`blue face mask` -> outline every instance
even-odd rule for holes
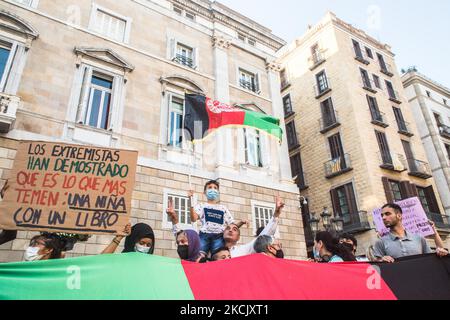
[[[315,246],[313,248],[313,254],[315,259],[319,259],[321,258],[320,255],[319,251],[317,250]]]
[[[219,196],[219,192],[217,190],[213,189],[208,189],[206,193],[207,199],[213,201],[218,200]]]

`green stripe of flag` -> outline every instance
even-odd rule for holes
[[[245,116],[243,125],[246,126],[254,127],[258,129],[266,132],[276,137],[281,141],[282,139],[283,132],[280,126],[279,127],[280,121],[279,119],[266,114],[261,113],[252,111],[245,110]]]
[[[0,264],[0,300],[31,300],[44,299],[67,300],[98,300],[102,299],[113,300],[193,300],[194,298],[180,260],[157,256],[138,253],[103,255],[66,259],[31,262],[12,263]]]

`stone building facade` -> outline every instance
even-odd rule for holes
[[[287,204],[278,230],[287,257],[297,259],[306,258],[306,248],[297,188],[292,181],[286,138],[281,145],[251,129],[223,129],[202,144],[191,145],[182,134],[183,99],[186,92],[203,94],[229,104],[283,118],[283,106],[280,92],[279,67],[275,62],[275,53],[286,44],[268,29],[217,2],[202,0],[185,1],[179,0],[99,0],[91,1],[61,0],[1,0],[0,7],[1,112],[0,117],[0,172],[2,183],[7,179],[15,157],[15,151],[20,140],[56,141],[137,150],[139,154],[136,182],[132,203],[131,222],[146,222],[154,228],[156,235],[156,254],[176,257],[174,238],[165,211],[168,199],[172,198],[181,221],[188,227],[192,227],[187,217],[187,191],[192,185],[200,200],[204,202],[203,185],[208,179],[218,179],[221,184],[221,200],[237,218],[252,221],[250,228],[243,228],[241,241],[248,241],[253,237],[258,226],[266,223],[273,212],[275,197],[279,194]],[[23,251],[34,233],[20,231],[17,239],[0,247],[0,262],[22,260]],[[112,239],[106,236],[93,236],[86,242],[77,244],[69,256],[98,254]]]
[[[377,240],[371,212],[388,202],[419,196],[430,218],[440,222],[444,211],[417,127],[422,125],[416,123],[403,87],[401,78],[395,65],[394,55],[388,45],[381,43],[360,30],[339,19],[332,13],[328,13],[320,22],[283,50],[279,61],[282,65],[281,79],[288,144],[293,174],[306,202],[303,218],[307,220],[310,213],[319,218],[325,206],[336,217],[344,219],[344,231],[354,233],[359,241],[358,254],[363,255],[370,244]],[[440,224],[442,235],[446,238],[450,225]]]

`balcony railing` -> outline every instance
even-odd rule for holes
[[[442,136],[447,138],[450,139],[450,127],[443,124],[440,124],[439,127],[439,131],[441,135]]]
[[[372,119],[371,123],[385,128],[389,126],[389,124],[387,124],[386,117],[385,113],[382,112],[378,110],[370,110],[372,118]]]
[[[370,64],[370,62],[368,58],[366,53],[362,50],[357,50],[353,45],[353,50],[355,54],[355,59],[360,62],[366,65]]]
[[[384,73],[385,74],[390,77],[392,77],[394,75],[392,66],[388,63],[384,62],[385,63],[380,62],[380,72]]]
[[[345,154],[345,155],[328,161],[324,163],[325,171],[325,176],[329,179],[347,172],[352,170],[351,163],[350,155],[349,154]]]
[[[331,91],[332,88],[331,83],[331,79],[327,77],[326,78],[326,84],[319,87],[318,83],[314,86],[314,90],[316,99],[318,99],[326,94]]]
[[[409,175],[414,176],[425,179],[431,178],[432,176],[432,172],[428,163],[426,162],[415,159],[407,159],[408,164],[409,168]]]
[[[376,86],[374,81],[370,79],[367,79],[361,78],[360,82],[362,86],[362,88],[370,92],[375,93],[379,90]]]
[[[245,89],[249,90],[256,93],[257,92],[257,88],[255,83],[241,79],[239,82],[240,86]]]
[[[7,94],[0,93],[0,133],[7,133],[11,130],[14,123],[16,119],[16,113],[18,106],[20,102],[20,98],[16,96],[7,95]]]
[[[360,211],[358,212],[357,212],[346,214],[341,217],[344,221],[344,230],[342,231],[349,233],[358,233],[370,230],[371,228],[370,222],[368,220],[368,215],[366,211]]]
[[[325,133],[332,129],[337,127],[340,125],[338,113],[337,111],[333,110],[333,112],[324,116],[323,115],[321,119],[319,119],[320,133],[324,134]]]
[[[407,122],[403,121],[399,121],[397,122],[398,126],[398,133],[411,137],[414,135],[411,130],[410,128],[410,124]]]
[[[398,172],[402,172],[407,170],[407,162],[404,156],[400,154],[393,154],[382,152],[378,152],[377,154],[380,162],[380,167],[384,169]]]
[[[396,103],[400,104],[403,102],[401,102],[399,93],[395,90],[392,90],[388,89],[389,100],[390,100]]]
[[[450,216],[446,215],[442,215],[438,213],[426,213],[428,218],[434,222],[437,229],[444,229],[449,230],[450,228]]]
[[[311,71],[326,61],[326,60],[321,52],[315,52],[309,57],[310,69]]]
[[[190,68],[194,68],[194,63],[192,58],[187,57],[183,55],[177,54],[174,59],[174,61],[182,65],[186,66]]]

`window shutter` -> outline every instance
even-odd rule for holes
[[[418,194],[417,188],[415,184],[409,183],[409,187],[410,191],[409,193],[411,196],[412,197],[416,197],[420,196]]]
[[[198,48],[193,48],[193,68],[197,70],[199,69],[199,52]]]
[[[349,212],[352,214],[356,214],[358,212],[355,195],[352,182],[351,184],[350,182],[349,184],[345,185],[345,191],[349,208]]]
[[[410,190],[409,184],[410,185],[409,181],[401,181],[400,184],[400,190],[402,197],[402,199],[406,199],[411,197]]]
[[[238,129],[237,132],[237,144],[239,149],[239,153],[238,155],[240,164],[245,164],[246,162],[246,146],[245,129]]]
[[[84,66],[84,72],[82,85],[79,102],[78,107],[78,113],[76,121],[78,123],[85,124],[85,120],[90,91],[89,89],[92,76],[93,72],[92,67],[86,66]]]
[[[270,167],[270,152],[271,150],[270,145],[270,141],[266,133],[261,133],[260,131],[260,139],[261,153],[260,151],[261,156],[262,166],[267,168]]]
[[[172,60],[176,57],[176,40],[174,38],[170,38],[172,39],[169,39],[169,59]]]
[[[168,98],[167,107],[167,131],[166,144],[169,145],[170,143],[170,137],[171,131],[170,133],[171,123],[170,113],[172,100],[173,95],[171,93],[167,93],[167,100]]]
[[[394,195],[388,178],[386,177],[382,177],[382,182],[384,187],[387,203],[393,203],[394,201]]]
[[[256,73],[255,75],[255,79],[256,93],[260,94],[261,93],[261,89],[260,78],[259,73]]]
[[[334,215],[337,216],[342,216],[341,210],[339,202],[338,194],[336,189],[332,189],[330,192],[333,208]]]
[[[425,188],[425,192],[426,196],[429,206],[431,212],[433,213],[440,214],[440,211],[438,203],[432,186],[428,186],[430,187]]]

